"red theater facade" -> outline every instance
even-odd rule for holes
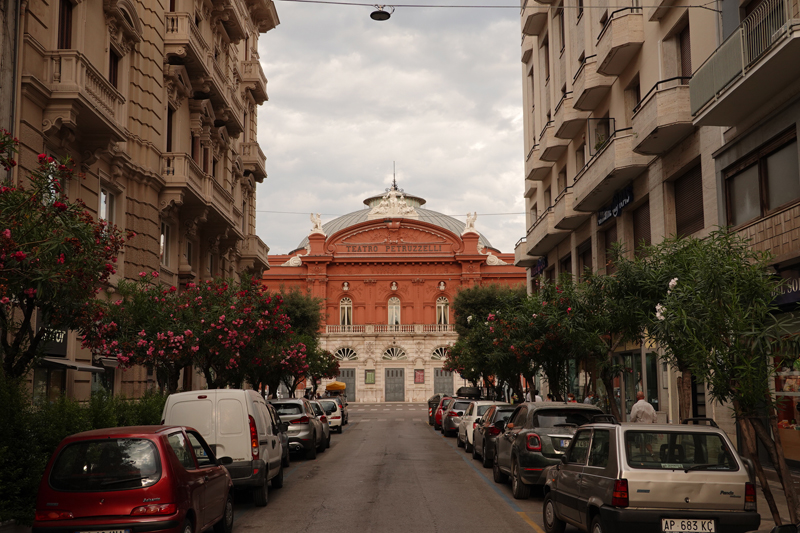
[[[268,256],[272,267],[263,273],[263,283],[273,290],[295,286],[309,290],[312,295],[322,299],[325,307],[325,323],[321,339],[322,345],[340,360],[341,373],[338,380],[347,383],[348,401],[367,402],[397,401],[420,402],[437,393],[451,393],[464,382],[460,378],[442,370],[443,356],[457,338],[453,325],[452,302],[461,288],[497,283],[516,285],[525,283],[526,271],[513,265],[514,254],[500,254],[475,228],[475,216],[468,216],[466,224],[446,215],[422,208],[425,199],[405,194],[394,185],[386,194],[365,199],[366,208],[340,217],[322,225],[318,217],[312,217],[313,227],[307,238],[290,254]]]

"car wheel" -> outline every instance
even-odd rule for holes
[[[602,533],[604,532],[604,528],[602,523],[601,518],[598,514],[597,516],[595,516],[592,522],[590,533]]]
[[[316,459],[317,453],[316,441],[316,437],[315,433],[312,437],[312,444],[311,448],[307,449],[306,452],[306,458],[310,460]]]
[[[327,436],[325,447],[327,448],[325,449],[330,448],[331,437],[331,433],[329,433],[328,438]]]
[[[182,533],[193,533],[193,528],[192,523],[188,518],[187,521],[186,519],[182,528]]]
[[[566,523],[558,518],[556,514],[551,492],[548,492],[544,499],[543,506],[543,518],[545,530],[548,533],[562,533],[565,531]]]
[[[508,482],[508,475],[501,471],[496,455],[493,462],[493,478],[496,483],[500,484],[504,484]]]
[[[474,454],[474,446],[469,442],[468,438],[469,437],[465,435],[464,443],[465,451],[465,452]]]
[[[476,444],[475,443],[475,437],[473,437],[472,454],[472,458],[477,461],[480,457],[480,453],[478,452],[478,448]]]
[[[482,452],[482,463],[484,468],[488,468],[492,467],[493,463],[492,459],[488,454],[485,441],[484,442]]]
[[[337,433],[342,434],[343,430],[343,427],[341,425],[336,428]]]
[[[512,493],[515,499],[519,499],[523,500],[529,498],[531,491],[531,487],[523,482],[521,479],[521,474],[518,460],[514,460],[512,463],[512,476],[511,480],[512,486]]]
[[[271,487],[275,489],[282,488],[284,483],[284,469],[281,465],[279,472],[276,476],[272,478],[271,483]],[[230,533],[229,531],[224,533]]]
[[[263,484],[253,490],[253,499],[256,507],[263,507],[267,505],[268,501],[268,484],[265,478]]]
[[[224,511],[223,516],[214,526],[214,533],[232,533],[233,529],[234,515],[234,507],[233,494],[232,489],[229,492]]]
[[[456,434],[457,442],[457,446],[460,448],[465,446],[465,444],[461,437],[460,433],[458,433]]]

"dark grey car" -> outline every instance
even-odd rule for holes
[[[317,417],[309,401],[305,399],[273,399],[268,402],[274,406],[282,422],[289,424],[287,432],[290,451],[305,451],[307,459],[315,459],[318,451],[324,451],[325,442],[324,431],[322,423]]]
[[[267,409],[275,423],[275,426],[278,430],[283,452],[282,453],[282,464],[285,468],[290,466],[290,458],[288,436],[288,426],[282,426],[282,421],[275,408],[271,403],[266,403]],[[285,427],[286,431],[282,431]]]
[[[473,436],[473,446],[472,455],[474,459],[482,459],[483,468],[489,468],[493,467],[496,437],[502,432],[495,422],[505,422],[514,411],[516,407],[512,406],[495,405],[497,406],[491,406],[483,416],[480,424],[474,429]]]
[[[331,435],[330,425],[328,422],[326,413],[323,407],[318,400],[309,400],[314,410],[316,417],[322,422],[325,445],[322,449],[317,451],[323,452],[325,449],[330,447]]]
[[[442,432],[444,436],[451,437],[456,436],[461,419],[465,411],[474,400],[470,399],[466,399],[456,398],[442,414]]]

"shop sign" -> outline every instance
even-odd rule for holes
[[[57,328],[45,327],[37,317],[37,329],[45,329],[41,344],[43,353],[52,356],[59,356],[66,357],[67,353],[67,330]]]
[[[775,293],[775,297],[772,304],[781,305],[800,302],[800,277],[791,277],[789,278],[784,278],[784,282],[780,288]]]
[[[599,226],[606,222],[613,217],[618,217],[621,213],[623,208],[632,202],[633,196],[632,186],[628,186],[628,187],[616,193],[610,205],[604,209],[597,212],[597,225]]]

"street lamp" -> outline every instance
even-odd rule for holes
[[[372,12],[370,16],[373,20],[380,21],[388,20],[393,12],[395,8],[392,6],[388,6],[390,10],[388,12],[383,9],[387,6],[381,5],[375,5],[376,10]]]

